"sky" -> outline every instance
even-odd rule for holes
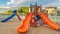
[[[29,6],[31,2],[33,5],[36,1],[38,5],[47,6],[60,6],[60,0],[0,0],[0,7],[3,7],[1,8],[6,7],[4,8],[8,7],[12,7],[25,6]]]
[[[58,6],[56,7],[60,8],[60,0],[0,0],[0,8],[11,8],[23,6],[30,6],[30,2],[31,4],[35,4],[37,2],[38,5],[47,6]]]

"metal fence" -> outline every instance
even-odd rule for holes
[[[60,22],[60,16],[48,16],[51,20],[56,22]]]

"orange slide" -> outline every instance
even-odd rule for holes
[[[59,29],[59,26],[50,20],[46,15],[41,12],[39,13],[37,13],[42,19],[44,22],[46,24],[51,27],[51,28],[55,30]]]
[[[28,14],[23,22],[23,24],[22,24],[17,28],[17,32],[23,32],[21,33],[26,32],[27,32],[28,28],[29,30],[29,26],[32,16],[33,16],[33,12],[32,12]]]

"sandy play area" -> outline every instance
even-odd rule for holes
[[[9,21],[4,23],[0,22],[0,34],[21,34],[17,32],[16,31],[17,26],[19,26],[21,22],[22,21],[20,21],[17,19],[13,19],[9,20]],[[47,26],[42,26],[44,27],[38,26],[40,27],[30,27],[27,33],[25,34],[60,34],[60,32],[58,31],[52,30]]]

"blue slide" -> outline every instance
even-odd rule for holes
[[[6,22],[15,16],[17,11],[15,10],[14,10],[12,15],[7,18],[3,20],[0,21],[2,22]]]

